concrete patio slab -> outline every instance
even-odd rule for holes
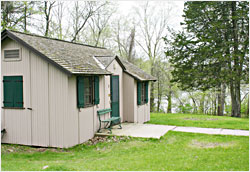
[[[144,124],[126,123],[122,123],[122,129],[119,129],[119,126],[114,126],[112,130],[112,134],[110,134],[109,135],[108,130],[104,130],[100,131],[103,133],[96,133],[96,135],[107,135],[126,136],[136,137],[149,138],[156,138],[158,139],[170,130],[174,129],[176,127],[174,126],[161,125],[149,124]]]

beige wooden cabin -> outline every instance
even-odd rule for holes
[[[97,131],[99,126],[97,111],[101,109],[112,108],[112,115],[121,117],[122,122],[144,123],[150,119],[149,85],[147,81],[155,81],[155,78],[140,69],[132,64],[116,56],[110,51],[104,48],[96,47],[54,39],[8,30],[4,30],[1,35],[2,37],[1,52],[1,79],[2,77],[1,90],[2,107],[1,114],[1,129],[5,129],[6,131],[2,138],[2,143],[8,143],[49,147],[70,147],[84,142],[93,137]],[[107,114],[104,118],[110,118]],[[140,91],[137,90],[139,85]]]

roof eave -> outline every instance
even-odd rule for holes
[[[113,74],[109,72],[105,73],[90,73],[76,72],[71,73],[74,75],[111,75]]]
[[[137,80],[142,81],[153,81],[154,82],[158,80],[156,79],[143,79],[138,77],[127,71],[123,71],[126,73]]]

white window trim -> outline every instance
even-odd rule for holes
[[[14,61],[21,61],[22,59],[22,49],[20,48],[5,48],[7,49],[3,49],[3,60],[7,62]],[[8,58],[6,59],[4,55],[4,51],[7,50],[19,50],[19,58]]]

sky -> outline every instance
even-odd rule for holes
[[[158,8],[166,9],[166,8],[168,2],[172,8],[171,16],[171,20],[168,24],[168,25],[176,30],[180,30],[181,29],[180,22],[184,21],[183,20],[183,17],[182,17],[184,5],[184,1],[148,1],[151,3],[156,2],[156,10],[158,10]],[[118,10],[115,12],[114,16],[118,16],[127,17],[133,18],[134,13],[134,9],[144,2],[146,1],[110,1],[117,4]],[[73,0],[71,1],[66,1],[64,7],[64,11],[65,11],[63,15],[64,16],[63,21],[63,25],[66,26],[71,21],[71,17],[69,13],[69,10],[71,10],[74,1]],[[35,28],[29,27],[30,31],[34,33],[41,34]],[[36,17],[39,21],[43,20],[44,16],[40,15],[41,16]],[[35,21],[33,20],[33,22],[37,22]]]
[[[168,1],[169,2],[170,2],[174,9],[175,14],[174,15],[174,26],[178,27],[179,30],[180,28],[180,27],[179,23],[183,21],[183,19],[182,14],[183,16],[184,2],[186,1]],[[122,14],[123,15],[129,14],[130,10],[131,12],[134,6],[135,7],[140,3],[144,1],[115,1],[118,2],[118,13]],[[164,1],[157,1],[155,2],[160,2],[167,3],[167,2],[166,0]],[[160,9],[160,6],[159,7]]]

